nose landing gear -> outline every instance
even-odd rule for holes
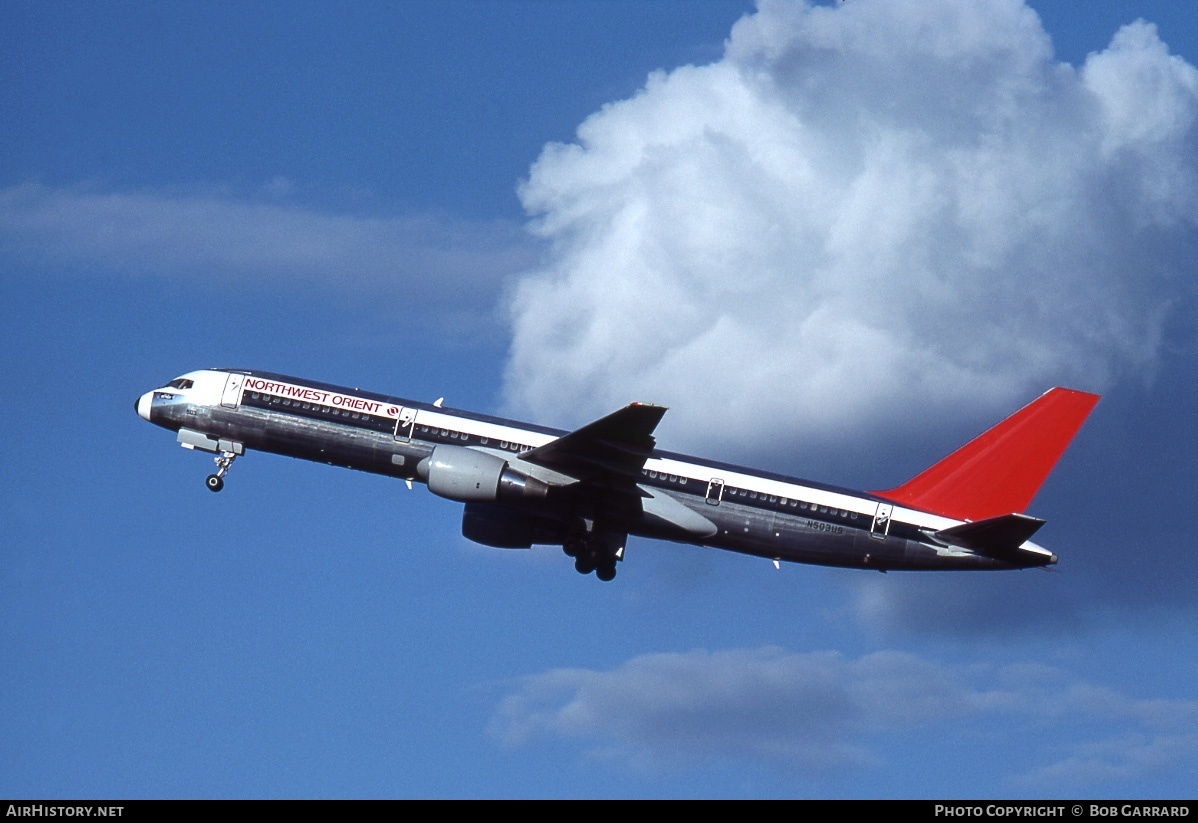
[[[218,468],[217,472],[206,477],[206,485],[209,490],[214,492],[218,492],[222,490],[224,486],[224,477],[228,472],[237,455],[233,452],[229,451],[223,451],[214,459]]]
[[[224,478],[236,457],[244,453],[244,445],[239,442],[227,439],[213,437],[198,431],[180,427],[177,437],[179,444],[184,448],[191,450],[197,449],[216,454],[215,460],[217,472],[206,477],[206,486],[210,491],[219,492],[224,488]]]

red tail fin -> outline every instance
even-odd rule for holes
[[[1062,388],[1054,388],[907,482],[893,489],[872,493],[899,504],[962,520],[980,520],[1024,511],[1098,400],[1098,395]]]

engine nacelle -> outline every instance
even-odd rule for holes
[[[462,534],[471,541],[496,548],[529,549],[533,544],[562,543],[563,529],[552,521],[539,518],[517,510],[477,503],[467,503],[464,510],[462,524]]]
[[[430,457],[420,461],[416,471],[426,481],[431,492],[452,500],[469,503],[512,502],[545,498],[549,488],[547,484],[513,469],[505,460],[492,454],[467,447],[448,445],[437,445]]]

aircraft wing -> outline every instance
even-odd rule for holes
[[[667,409],[659,405],[633,403],[546,444],[521,454],[521,459],[583,480],[606,479],[614,486],[624,486],[637,479],[656,443],[653,432]]]

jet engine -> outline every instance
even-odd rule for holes
[[[452,500],[470,503],[511,502],[545,499],[549,488],[547,484],[512,468],[505,460],[495,455],[475,449],[451,445],[436,445],[431,456],[420,461],[417,467],[418,474],[427,482],[429,490],[435,494]]]
[[[467,503],[464,510],[462,524],[462,534],[471,541],[495,548],[528,549],[534,544],[560,544],[564,538],[564,530],[560,524],[513,509],[477,503]]]

